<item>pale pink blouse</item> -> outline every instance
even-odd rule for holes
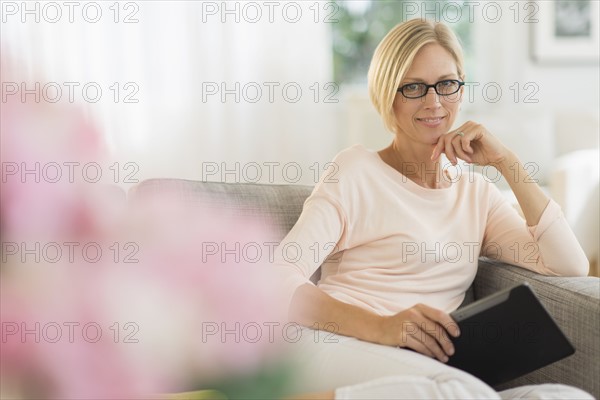
[[[325,173],[305,203],[300,218],[275,251],[275,268],[281,279],[287,305],[298,286],[308,283],[311,276],[322,263],[322,275],[317,287],[338,300],[365,308],[381,315],[390,315],[420,303],[449,312],[458,308],[475,277],[480,256],[492,257],[545,275],[576,276],[586,275],[590,264],[567,223],[559,206],[552,199],[545,209],[538,224],[530,227],[489,180],[481,174],[463,172],[455,176],[450,187],[443,189],[428,189],[416,184],[384,162],[376,152],[355,144],[335,157],[330,171]]]

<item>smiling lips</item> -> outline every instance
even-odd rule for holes
[[[416,118],[417,121],[426,126],[431,127],[437,127],[445,117],[430,117],[428,118]]]

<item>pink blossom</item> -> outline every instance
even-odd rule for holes
[[[0,355],[1,396],[77,399],[108,398],[144,398],[150,394],[181,390],[227,376],[251,373],[280,358],[281,330],[273,338],[268,334],[268,324],[281,324],[282,318],[275,311],[277,303],[267,265],[268,251],[256,259],[207,256],[207,245],[215,243],[230,249],[239,244],[273,242],[273,233],[267,223],[205,207],[191,206],[174,193],[160,191],[127,207],[123,192],[116,187],[64,179],[54,183],[5,169],[4,165],[32,168],[36,163],[101,162],[106,159],[102,136],[73,105],[21,103],[16,99],[3,104],[1,148],[3,167],[0,214],[2,241],[14,245],[74,242],[80,244],[93,243],[103,250],[100,259],[89,261],[76,252],[73,261],[65,256],[55,262],[44,258],[37,262],[28,257],[24,262],[18,255],[8,256],[3,248],[3,262],[0,271],[0,320],[2,324],[2,351]],[[235,340],[235,335],[207,334],[207,327],[235,328],[236,324],[264,328],[259,338]],[[9,76],[3,61],[2,78]]]

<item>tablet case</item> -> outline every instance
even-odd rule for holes
[[[537,298],[528,283],[524,283],[504,290],[468,305],[451,313],[451,317],[458,323],[461,333],[458,338],[452,338],[456,353],[450,357],[447,364],[463,370],[479,378],[491,386],[497,385],[531,372],[573,354],[575,349]]]

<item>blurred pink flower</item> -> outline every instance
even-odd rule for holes
[[[267,268],[267,248],[259,258],[207,256],[207,245],[230,249],[249,243],[263,244],[273,240],[270,228],[253,220],[187,204],[171,192],[160,193],[126,208],[123,192],[115,187],[63,179],[55,183],[22,175],[23,166],[52,163],[101,161],[106,158],[101,134],[90,125],[77,108],[55,104],[22,103],[14,99],[3,104],[1,134],[2,178],[0,196],[0,232],[3,242],[0,287],[0,320],[2,324],[2,350],[0,354],[0,395],[21,398],[35,397],[68,399],[143,398],[150,394],[178,390],[239,374],[248,374],[280,358],[281,316],[275,311],[277,303]],[[64,255],[56,263],[43,258],[38,262],[7,254],[5,243],[33,245],[51,242],[60,245],[66,241],[78,242],[73,261]],[[90,261],[81,256],[81,244],[93,243],[103,250],[99,260]],[[260,337],[243,329],[261,327]],[[222,328],[238,332],[222,336]],[[279,327],[274,336],[270,334],[269,326]],[[4,80],[8,75],[4,66],[0,72]]]
[[[198,368],[211,367],[204,373],[243,372],[256,368],[269,360],[279,358],[282,339],[281,326],[284,316],[279,312],[272,274],[268,271],[270,252],[267,243],[275,243],[272,230],[266,225],[250,218],[241,217],[212,208],[187,203],[175,194],[166,191],[134,201],[137,213],[133,212],[135,218],[146,222],[139,238],[141,263],[137,267],[143,269],[148,277],[154,276],[175,291],[179,291],[182,298],[198,295],[195,307],[198,312],[194,331]],[[222,337],[224,329],[235,332]]]
[[[74,107],[55,104],[21,103],[19,99],[10,97],[3,105],[1,133],[2,181],[2,213],[1,217],[3,229],[15,236],[65,236],[82,234],[93,229],[93,218],[84,199],[87,188],[81,176],[82,165],[93,162],[98,163],[104,158],[99,135],[85,120],[81,112]]]

